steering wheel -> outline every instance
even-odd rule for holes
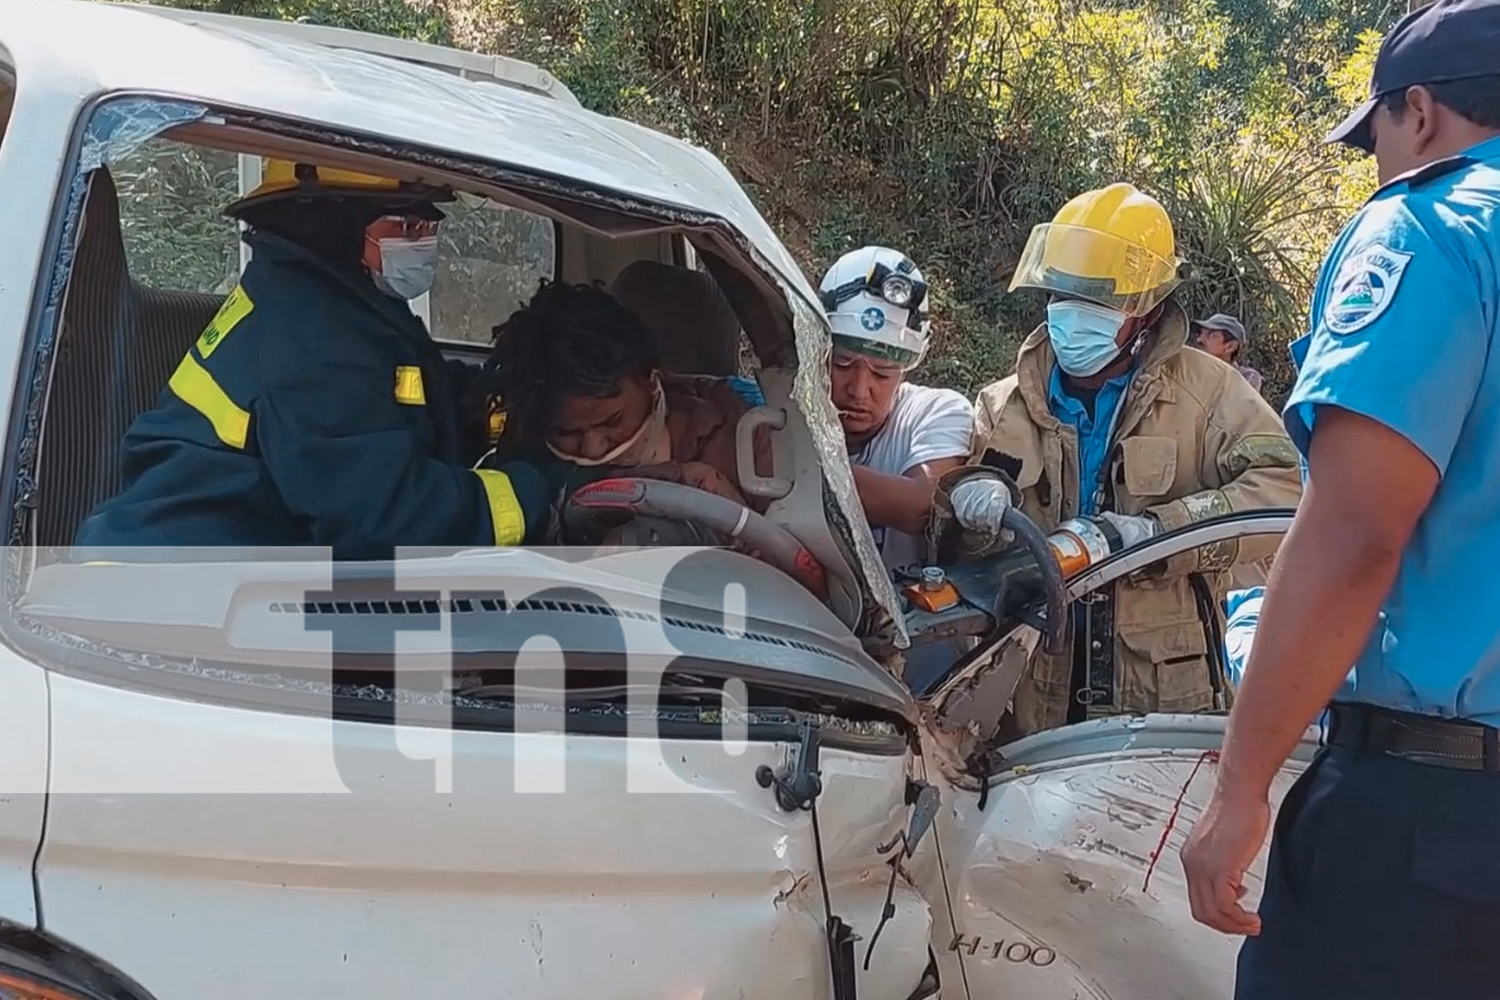
[[[596,481],[575,490],[562,509],[562,521],[569,531],[588,536],[602,535],[603,530],[643,516],[677,522],[725,534],[760,554],[761,560],[792,577],[821,600],[827,601],[828,593],[825,570],[809,550],[785,528],[733,500],[686,485],[650,479],[622,477]]]

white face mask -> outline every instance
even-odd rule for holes
[[[380,269],[372,274],[373,281],[380,290],[391,297],[408,301],[419,297],[430,290],[435,280],[439,259],[439,249],[436,236],[415,239],[399,238],[384,238],[377,242],[380,258]]]
[[[1091,376],[1105,368],[1119,356],[1121,349],[1115,341],[1128,316],[1124,313],[1091,303],[1071,300],[1051,303],[1047,308],[1047,330],[1060,368],[1068,374],[1080,377]]]
[[[665,463],[671,460],[671,438],[667,426],[667,407],[664,393],[658,376],[653,375],[653,409],[632,436],[598,458],[589,458],[560,451],[549,441],[546,446],[556,457],[580,466],[614,465],[624,467],[638,467]]]

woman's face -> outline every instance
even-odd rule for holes
[[[628,376],[618,381],[614,395],[599,397],[583,395],[572,396],[564,401],[553,423],[548,440],[557,451],[589,460],[595,460],[609,453],[636,434],[653,410],[654,401],[652,384],[649,379],[636,376]]]

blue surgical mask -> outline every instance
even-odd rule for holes
[[[381,264],[380,270],[371,276],[375,284],[383,293],[394,298],[410,301],[430,291],[434,283],[439,261],[439,246],[435,236],[416,239],[381,239],[378,244]]]
[[[1091,303],[1071,300],[1051,303],[1047,308],[1047,330],[1060,368],[1068,374],[1080,377],[1091,376],[1108,366],[1121,352],[1116,340],[1128,316],[1124,313]]]

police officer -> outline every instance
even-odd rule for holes
[[[1118,183],[1079,195],[1032,233],[1010,286],[1048,292],[1047,319],[1021,347],[1014,374],[980,391],[970,464],[944,475],[939,487],[934,525],[950,545],[949,519],[970,532],[955,554],[979,555],[998,532],[1003,511],[1013,502],[1047,530],[1080,514],[1109,521],[1126,545],[1140,544],[1160,532],[1240,510],[1296,505],[1300,491],[1296,454],[1273,410],[1237,373],[1201,352],[1186,349],[1190,321],[1175,294],[1183,274],[1170,218],[1159,202],[1128,184]],[[1157,711],[1198,712],[1224,708],[1228,688],[1217,657],[1210,655],[1210,624],[1233,567],[1269,555],[1274,539],[1219,542],[1180,554],[1074,608],[1072,655],[1038,655],[1015,695],[1012,720],[1018,736],[1104,715]]]
[[[446,191],[311,164],[267,161],[261,185],[226,211],[247,224],[252,260],[212,321],[188,350],[154,407],[137,417],[121,444],[123,489],[83,520],[75,540],[78,547],[328,546],[341,559],[390,558],[396,546],[515,545],[547,519],[547,487],[535,467],[518,463],[496,470],[470,471],[479,442],[462,441],[459,392],[451,369],[408,303],[431,288],[437,265],[438,201],[452,199]]]
[[[1500,647],[1500,532],[1500,372],[1495,351],[1500,297],[1500,0],[1439,0],[1404,17],[1384,40],[1374,67],[1371,97],[1329,136],[1375,155],[1382,187],[1338,237],[1323,267],[1312,302],[1311,333],[1293,346],[1300,372],[1283,416],[1305,462],[1306,494],[1276,559],[1244,681],[1233,709],[1213,797],[1181,853],[1196,919],[1227,933],[1250,935],[1239,952],[1237,1000],[1489,997],[1500,986]],[[1280,804],[1258,915],[1241,906],[1245,872],[1263,845],[1270,819],[1269,788],[1306,724],[1332,700],[1326,743]]]

